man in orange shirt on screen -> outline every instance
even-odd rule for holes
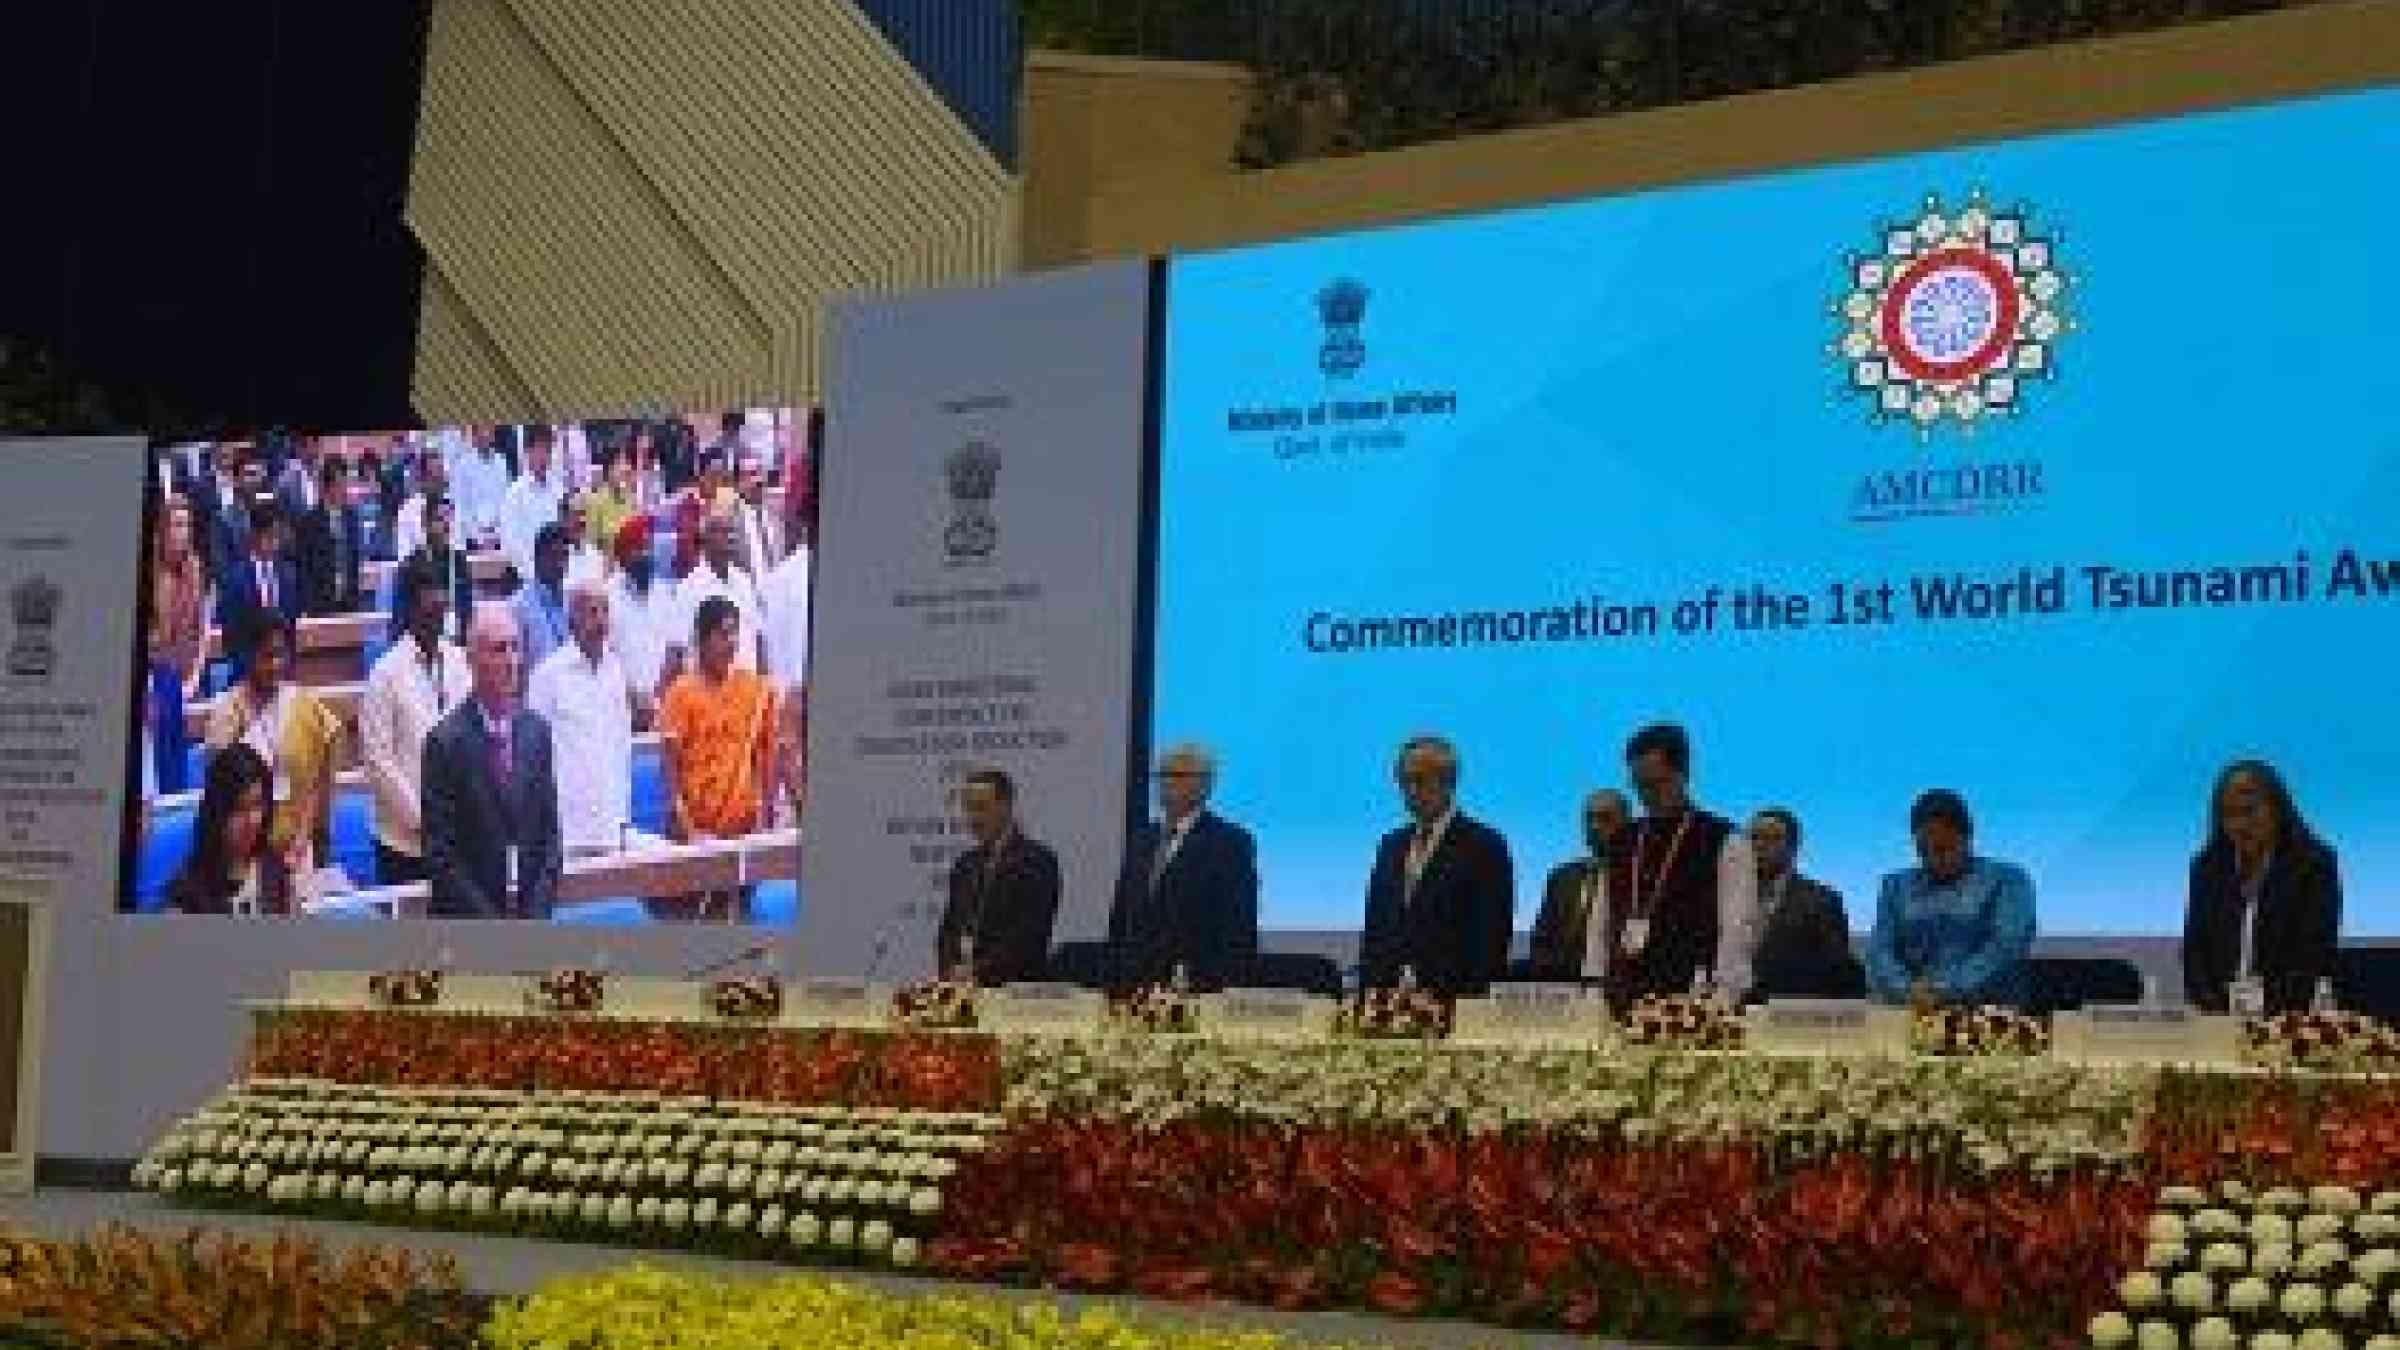
[[[711,595],[697,606],[692,637],[696,663],[671,684],[660,706],[659,719],[671,804],[670,829],[679,841],[692,842],[743,836],[764,828],[777,773],[780,723],[775,692],[755,671],[736,668],[734,657],[740,626],[738,609],[730,599]],[[738,919],[747,908],[747,895],[719,891],[652,902],[661,917],[692,917],[719,912]]]

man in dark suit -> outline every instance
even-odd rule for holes
[[[424,544],[401,560],[401,566],[422,569],[426,575],[442,578],[449,598],[454,631],[462,637],[475,605],[475,586],[467,553],[454,545],[455,508],[445,489],[430,486],[421,497]],[[407,630],[409,617],[404,611],[400,595],[396,588],[389,632],[395,641]]]
[[[297,547],[298,564],[307,594],[308,613],[322,615],[349,613],[365,606],[361,585],[361,567],[367,541],[363,517],[350,495],[347,461],[338,456],[324,456],[319,466],[316,502],[299,521]]]
[[[245,625],[247,615],[263,610],[270,610],[295,623],[305,608],[305,590],[298,569],[286,553],[283,522],[271,497],[260,496],[247,507],[249,532],[242,552],[220,578],[219,619],[225,631],[233,632]]]
[[[549,726],[542,718],[518,705],[520,642],[514,617],[502,606],[480,607],[470,622],[467,658],[472,696],[450,711],[427,734],[421,761],[422,816],[430,914],[444,917],[545,919],[550,916],[563,855]]]
[[[1613,840],[1630,820],[1630,806],[1623,794],[1611,788],[1591,792],[1583,803],[1582,824],[1588,855],[1561,864],[1549,874],[1531,940],[1530,974],[1539,981],[1565,981],[1606,978],[1606,954],[1602,938],[1607,926],[1609,849]]]
[[[1764,997],[1864,997],[1863,975],[1854,972],[1850,932],[1843,897],[1834,889],[1796,871],[1803,829],[1795,813],[1776,805],[1756,812],[1747,828],[1757,871],[1761,935],[1753,966],[1754,992]]]
[[[1513,916],[1514,872],[1506,842],[1497,831],[1456,811],[1454,797],[1460,761],[1454,748],[1443,738],[1421,735],[1403,744],[1394,775],[1412,823],[1388,833],[1380,843],[1367,887],[1360,959],[1362,983],[1369,987],[1392,986],[1410,971],[1421,987],[1472,997],[1505,972]]]
[[[1052,849],[1023,835],[1014,820],[1015,788],[1009,774],[987,768],[968,775],[961,790],[961,807],[976,845],[956,858],[948,880],[948,900],[937,931],[937,962],[944,975],[988,986],[1044,979],[1061,888],[1059,864]]]
[[[1162,983],[1182,969],[1197,988],[1216,988],[1236,978],[1257,949],[1257,882],[1254,841],[1249,832],[1206,809],[1214,777],[1214,760],[1201,746],[1175,746],[1162,756],[1155,774],[1161,819],[1140,829],[1125,851],[1110,916],[1109,935],[1117,980],[1134,984]]]
[[[319,466],[324,459],[340,457],[326,455],[321,439],[313,435],[299,435],[291,439],[292,452],[277,471],[273,486],[276,503],[286,519],[297,522],[305,518],[322,500]]]

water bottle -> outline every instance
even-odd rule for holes
[[[1187,963],[1177,962],[1173,969],[1171,980],[1171,991],[1178,996],[1188,995],[1191,988]]]
[[[1413,965],[1404,964],[1401,969],[1399,977],[1398,988],[1403,993],[1413,992],[1417,986],[1417,978]]]
[[[1713,969],[1705,965],[1695,969],[1690,991],[1691,996],[1697,1001],[1712,1001],[1716,998],[1718,990]]]
[[[2311,1003],[2311,1013],[2328,1014],[2338,1011],[2339,1006],[2331,976],[2320,976],[2317,981]]]

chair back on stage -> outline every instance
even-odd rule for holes
[[[2081,1009],[2088,1004],[2131,1004],[2140,1001],[2143,991],[2141,973],[2131,962],[2118,958],[2033,957],[2029,959],[2030,1013],[2044,1014]]]
[[[2336,951],[2334,976],[2337,993],[2342,1007],[2390,1022],[2400,1020],[2400,947],[2344,947]]]
[[[1119,987],[1121,963],[1112,944],[1104,941],[1063,942],[1049,956],[1048,975],[1051,980],[1095,990],[1105,990]]]
[[[1298,989],[1322,997],[1340,998],[1343,993],[1341,970],[1332,958],[1319,954],[1262,952],[1252,957],[1228,984],[1260,988]]]

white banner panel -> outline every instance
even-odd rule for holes
[[[801,960],[810,971],[911,977],[930,972],[948,865],[970,843],[955,809],[960,781],[977,767],[999,767],[1017,779],[1022,829],[1059,851],[1064,889],[1054,942],[1100,936],[1123,837],[1140,524],[1148,266],[1138,261],[1050,273],[998,286],[851,303],[834,314],[809,707],[809,783],[802,876]]]

